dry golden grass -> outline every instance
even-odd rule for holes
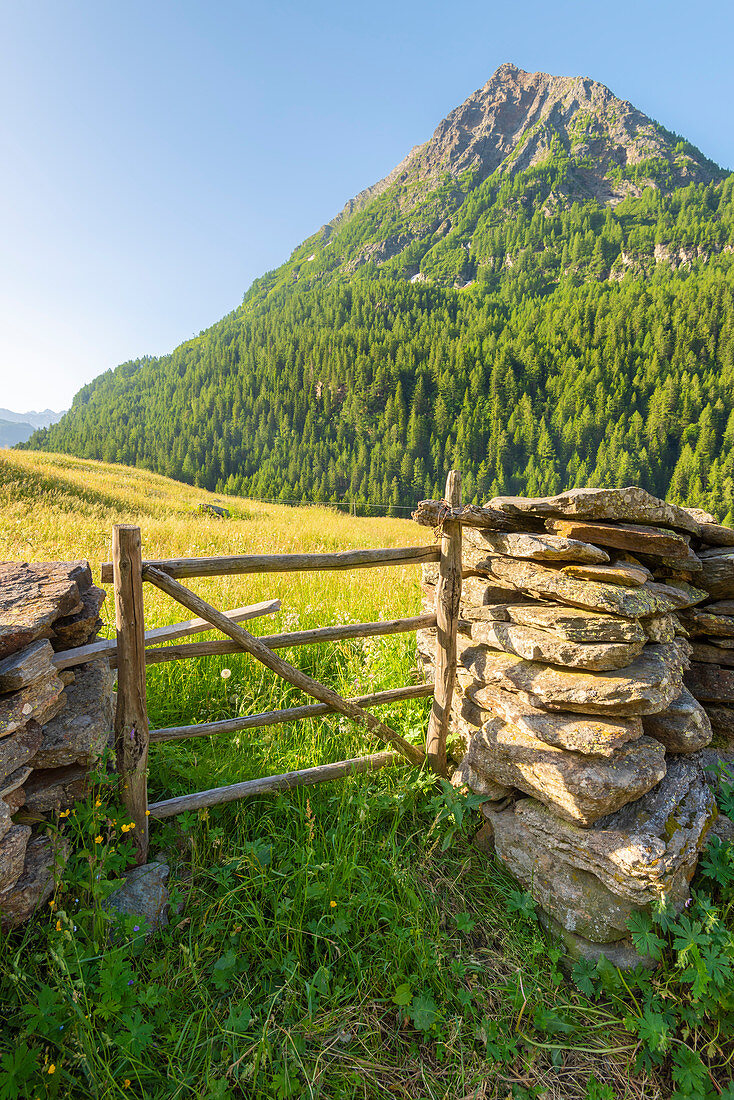
[[[141,526],[145,558],[211,556],[225,554],[334,551],[342,549],[408,545],[430,542],[433,534],[409,520],[386,518],[358,518],[323,507],[292,507],[218,496],[147,471],[64,455],[6,450],[0,453],[0,560],[89,560],[98,584],[100,563],[110,559],[111,529],[115,523],[133,523]],[[289,574],[217,578],[192,582],[197,591],[223,609],[276,596],[283,600],[283,621],[307,608],[310,620],[322,613],[327,622],[393,617],[418,611],[418,569],[399,567],[343,573]],[[150,627],[190,617],[151,586],[146,589],[146,625]],[[232,518],[225,520],[197,512],[199,502],[218,503],[232,510]],[[103,609],[109,623],[112,610],[109,598]]]

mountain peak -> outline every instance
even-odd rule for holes
[[[514,218],[520,206],[528,213],[540,208],[548,215],[578,202],[613,206],[651,186],[668,193],[679,187],[723,179],[724,173],[690,144],[681,140],[602,84],[584,76],[568,77],[524,70],[511,62],[504,62],[484,84],[444,117],[428,140],[416,146],[392,172],[348,202],[339,215],[305,244],[313,278],[320,269],[319,247],[329,245],[328,271],[341,264],[347,274],[366,263],[379,266],[404,254],[403,272],[412,278],[419,273],[416,261],[459,227],[456,246],[478,257],[472,237],[487,203],[498,202],[501,188],[508,179],[525,191],[491,220]],[[494,190],[494,198],[486,194],[485,180]]]

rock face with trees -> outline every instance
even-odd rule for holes
[[[55,873],[66,855],[63,840],[49,835],[44,825],[64,814],[87,792],[89,772],[107,748],[112,732],[112,677],[107,659],[58,672],[55,657],[61,651],[83,645],[95,638],[102,623],[98,615],[106,593],[94,585],[87,561],[67,563],[0,563],[0,921],[4,930],[22,923],[52,892]]]
[[[664,503],[640,488],[577,489],[549,498],[494,498],[484,511],[493,528],[463,527],[463,579],[457,651],[457,682],[451,717],[449,751],[457,762],[451,782],[485,795],[483,837],[524,888],[532,893],[548,926],[564,940],[572,954],[595,959],[602,953],[618,965],[636,965],[640,960],[628,936],[628,920],[635,911],[666,902],[678,911],[685,905],[700,851],[717,817],[713,790],[722,767],[734,762],[734,531],[704,512]],[[434,662],[435,632],[421,632],[418,651],[429,675]],[[424,602],[432,608],[435,598],[436,566],[424,566]],[[474,509],[474,524],[483,510]]]

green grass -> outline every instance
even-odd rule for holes
[[[552,1100],[663,1099],[679,1087],[660,1015],[675,997],[689,1005],[693,979],[684,978],[680,953],[666,947],[664,965],[654,978],[621,979],[610,969],[578,968],[570,981],[561,968],[561,954],[536,923],[533,907],[498,864],[471,842],[481,819],[471,804],[405,765],[313,788],[256,798],[151,824],[151,854],[164,853],[171,865],[174,909],[170,925],[147,941],[128,924],[126,936],[112,936],[99,908],[131,850],[109,778],[58,827],[74,839],[74,853],[52,906],[0,944],[0,1100],[37,1097],[264,1098],[546,1098]],[[65,522],[67,556],[104,560],[110,521],[138,517],[155,556],[232,551],[233,546],[272,548],[398,544],[420,541],[420,533],[401,521],[362,521],[332,514],[239,502],[240,519],[228,524],[192,516],[187,495],[206,500],[208,495],[135,470],[130,475],[97,464],[25,454],[0,459],[0,485],[7,494],[0,534],[7,544],[43,531],[28,557],[53,557]],[[374,751],[377,745],[347,721],[334,717],[152,747],[150,763],[150,800]],[[321,576],[210,581],[199,586],[222,606],[284,594],[283,611],[253,625],[260,632],[415,613],[420,600],[414,571]],[[304,697],[243,655],[151,666],[147,695],[152,726],[193,723],[301,703]],[[346,695],[408,684],[415,678],[412,635],[398,635],[288,651],[288,659]],[[703,1050],[718,1087],[675,1096],[723,1096],[732,1049],[727,1016],[711,1007],[719,992],[701,988],[699,1023],[674,1024],[679,1049]],[[421,742],[429,704],[417,699],[378,711],[405,737]],[[718,854],[720,882],[707,885],[724,920],[731,913],[730,856]],[[174,605],[152,593],[150,625],[182,617]],[[84,482],[84,507],[70,513],[77,477]]]

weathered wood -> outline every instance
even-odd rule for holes
[[[114,729],[118,773],[120,778],[121,798],[126,812],[135,824],[133,835],[138,863],[143,863],[147,860],[148,840],[147,767],[149,736],[146,696],[144,618],[141,543],[140,528],[130,525],[114,525],[113,533],[114,590],[117,634],[118,684]]]
[[[449,501],[424,500],[419,502],[411,518],[421,525],[438,529],[446,522],[458,521],[464,526],[498,531],[517,532],[519,527],[517,518],[495,509],[486,506],[466,505],[449,506]]]
[[[308,786],[367,771],[375,771],[389,765],[397,764],[402,758],[398,753],[384,752],[373,755],[334,763],[238,783],[150,804],[150,816],[157,819],[165,818],[184,812],[222,804],[260,794],[293,789],[302,786]]]
[[[381,622],[338,625],[297,632],[260,636],[259,640],[271,649],[292,648],[297,646],[335,641],[352,638],[388,635],[434,627],[436,623],[435,615],[428,614],[404,619]],[[223,655],[242,652],[241,647],[234,642],[222,640],[213,640],[196,643],[183,643],[179,645],[162,646],[158,648],[146,649],[146,664],[155,664],[188,658],[215,655]],[[110,664],[115,667],[114,657]]]
[[[116,668],[117,640],[102,640],[90,644],[61,652],[54,656],[52,664],[59,670],[107,657],[112,658],[111,665]],[[145,641],[146,645],[159,643],[211,630],[211,624],[202,618],[152,629],[145,632]],[[222,612],[232,621],[239,622],[277,612],[281,607],[281,601],[277,599]]]
[[[311,704],[297,707],[265,712],[247,716],[196,725],[163,728],[150,731],[150,741],[176,741],[198,736],[209,736],[221,733],[230,733],[335,713],[335,708],[324,704]],[[404,700],[431,696],[433,692],[433,684],[420,684],[352,698],[347,701],[363,707],[383,705]]]
[[[368,712],[342,698],[339,694],[286,662],[261,641],[237,624],[231,622],[218,610],[162,571],[152,566],[143,566],[144,577],[193,612],[205,618],[214,626],[240,644],[242,648],[283,679],[320,701],[331,706],[398,750],[409,760],[421,767],[425,759],[423,751],[411,744]]]
[[[439,560],[439,549],[432,546],[411,546],[399,548],[355,550],[331,553],[228,556],[207,558],[153,560],[142,563],[177,578],[280,572],[298,572],[328,570],[341,570],[387,566],[410,565]],[[112,579],[110,562],[101,566],[101,576],[103,583]]]
[[[462,584],[462,548],[461,523],[457,520],[444,521],[436,598],[437,636],[434,699],[427,730],[426,753],[433,770],[440,775],[447,774],[446,745],[457,663],[456,640]],[[453,469],[448,476],[446,484],[446,501],[453,511],[461,512],[461,473]]]

